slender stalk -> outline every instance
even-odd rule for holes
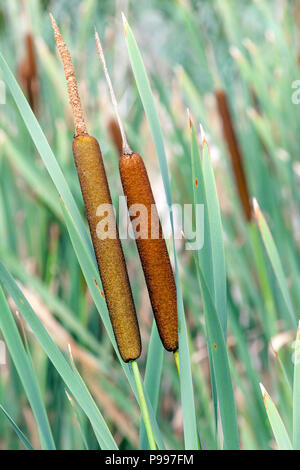
[[[139,398],[140,407],[142,413],[146,431],[148,437],[149,445],[151,450],[156,450],[156,445],[150,419],[147,405],[143,389],[142,381],[137,361],[135,359],[131,364],[136,385]]]
[[[178,373],[179,378],[180,376],[180,366],[179,355],[179,351],[177,350],[175,351],[174,352],[174,357]]]

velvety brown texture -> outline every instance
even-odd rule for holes
[[[234,127],[226,95],[223,90],[218,90],[216,93],[216,97],[220,116],[223,124],[223,132],[231,158],[236,181],[238,191],[244,214],[247,221],[250,222],[252,218],[252,209],[250,201],[248,187],[244,171],[241,153]]]
[[[157,211],[146,168],[140,155],[134,153],[130,155],[124,155],[120,158],[119,163],[120,172],[124,193],[127,198],[127,204],[129,209],[133,204],[143,204],[147,209],[148,226],[144,234],[144,238],[137,238],[136,241],[149,294],[158,329],[164,347],[169,351],[176,351],[178,347],[177,306],[176,287],[173,273],[165,241],[162,234],[162,230]],[[151,223],[159,227],[159,238],[155,239],[151,239]],[[144,222],[144,216],[141,211],[137,216],[141,215],[140,232]],[[134,220],[135,216],[131,216],[131,220]]]
[[[76,137],[73,142],[73,152],[91,234],[93,244],[102,282],[105,296],[115,336],[122,359],[126,362],[137,359],[141,352],[141,342],[138,324],[124,257],[114,216],[112,220],[118,237],[114,239],[100,239],[97,233],[97,226],[102,217],[95,215],[100,204],[112,204],[106,175],[100,149],[96,139],[86,135]]]

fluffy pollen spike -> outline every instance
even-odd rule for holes
[[[56,44],[63,63],[69,98],[70,103],[72,108],[73,115],[76,135],[86,135],[88,134],[82,110],[74,69],[70,53],[62,36],[55,20],[52,14],[50,12],[50,16],[54,33]]]
[[[206,136],[202,125],[200,122],[199,126],[200,130],[200,135],[202,147],[203,147],[206,142],[207,144]]]

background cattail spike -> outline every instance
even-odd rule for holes
[[[252,221],[252,208],[246,176],[244,170],[242,155],[233,122],[226,93],[223,89],[218,89],[215,93],[217,103],[220,117],[223,125],[223,133],[231,159],[236,182],[238,192],[244,215],[248,223]]]

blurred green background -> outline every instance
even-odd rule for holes
[[[124,12],[134,32],[151,82],[166,147],[173,203],[193,203],[192,177],[187,109],[189,108],[198,133],[198,122],[203,125],[210,148],[223,222],[227,278],[228,353],[237,409],[241,449],[264,449],[277,448],[266,414],[259,386],[262,381],[273,398],[289,433],[292,428],[293,343],[296,332],[263,245],[258,241],[266,270],[270,293],[261,288],[253,246],[237,193],[230,157],[223,134],[214,92],[221,85],[226,92],[241,150],[251,197],[256,198],[267,220],[280,256],[291,301],[296,311],[300,300],[299,212],[300,146],[297,104],[292,103],[293,83],[300,78],[299,61],[300,4],[296,1],[179,0],[99,1],[6,1],[0,0],[0,50],[30,102],[84,217],[84,210],[72,155],[73,125],[61,62],[56,49],[48,12],[53,13],[72,55],[89,132],[99,140],[114,202],[122,192],[118,169],[118,151],[110,131],[114,115],[94,41],[94,24],[98,30],[131,146],[144,157],[158,205],[162,209],[165,204],[161,177],[148,125],[130,66],[121,17]],[[137,448],[139,440],[139,410],[98,314],[81,270],[66,228],[58,194],[8,90],[5,103],[0,106],[0,257],[56,343],[67,357],[69,342],[78,369],[100,408],[118,445],[123,449]],[[222,437],[220,431],[216,435],[202,303],[193,253],[184,250],[184,240],[176,242],[188,333],[197,419],[202,446],[209,449],[219,447]],[[16,315],[20,335],[29,348],[57,449],[83,448],[85,439],[89,448],[98,448],[97,440],[85,415],[71,406],[65,392],[65,385],[22,318]],[[164,353],[157,416],[166,447],[179,449],[184,445],[179,383],[171,354]],[[14,364],[7,353],[7,363],[0,366],[0,402],[36,449],[41,447],[36,424]],[[143,340],[141,367],[145,366],[153,316],[134,241],[123,242]],[[23,445],[4,415],[0,414],[0,449],[20,449]],[[33,40],[36,71],[28,70],[28,32]],[[15,314],[17,308],[8,296],[9,305]]]

